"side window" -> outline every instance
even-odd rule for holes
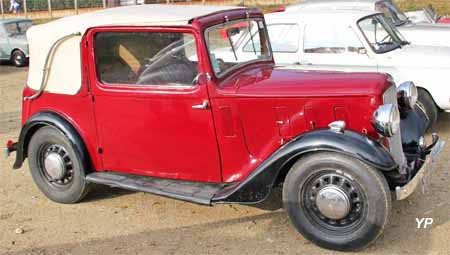
[[[188,33],[144,32],[100,32],[95,35],[94,40],[94,46],[96,67],[98,79],[104,84],[115,85],[127,84],[128,85],[192,85],[198,73],[198,66],[194,36]]]
[[[364,49],[364,46],[357,36],[351,28],[347,26],[340,26],[331,24],[329,25],[307,25],[305,29],[304,40],[304,53],[322,53],[333,54],[356,53],[360,52],[360,50]]]
[[[298,51],[299,47],[300,32],[298,24],[274,24],[267,27],[268,29],[269,37],[271,41],[271,44],[273,52],[288,53],[294,53]]]

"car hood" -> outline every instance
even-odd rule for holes
[[[400,32],[405,38],[405,39],[413,44],[418,45],[437,46],[441,46],[450,47],[450,26],[446,26],[431,24],[412,24],[408,25],[405,25],[398,27]]]
[[[393,51],[387,53],[383,55],[393,62],[392,64],[398,66],[423,67],[427,67],[439,69],[446,68],[450,68],[450,47],[437,47],[431,46],[411,45],[407,45],[403,47]]]
[[[352,73],[321,71],[304,71],[291,69],[283,67],[268,66],[261,68],[254,68],[235,75],[222,82],[219,86],[223,88],[230,87],[235,87],[237,96],[264,97],[313,97],[336,96],[356,96],[381,95],[385,90],[389,84],[387,81],[387,76],[379,73]]]

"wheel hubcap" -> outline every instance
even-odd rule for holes
[[[345,192],[333,184],[332,186],[327,187],[323,188],[318,194],[316,198],[316,203],[317,207],[321,214],[330,219],[338,220],[346,217],[350,211],[351,206],[349,198]]]
[[[66,175],[66,169],[63,158],[58,154],[56,153],[51,153],[46,156],[46,157],[44,161],[44,166],[46,171],[50,177],[54,180],[58,180],[62,178]]]
[[[356,183],[350,175],[346,174],[339,170],[322,170],[309,177],[302,189],[302,207],[307,215],[313,223],[322,228],[336,230],[336,229],[351,228],[359,224],[363,218],[363,214],[365,214],[365,209],[366,205],[362,188]]]
[[[60,187],[64,185],[69,185],[72,181],[74,173],[72,160],[67,152],[64,147],[55,144],[49,145],[51,144],[42,146],[39,153],[40,155],[40,160],[39,162],[42,174],[49,183],[55,186]]]

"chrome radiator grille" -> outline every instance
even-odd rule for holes
[[[388,139],[389,149],[394,159],[397,163],[399,165],[399,169],[400,173],[405,173],[405,170],[403,166],[405,165],[405,157],[403,151],[402,143],[401,138],[401,131],[399,128],[399,131],[391,137],[388,137]],[[395,85],[392,85],[387,89],[383,95],[383,103],[386,104],[392,104],[396,106],[398,109],[397,97],[397,93]]]

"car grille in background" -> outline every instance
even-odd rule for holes
[[[405,170],[403,166],[405,166],[405,157],[403,151],[402,143],[401,138],[401,131],[399,128],[399,131],[391,137],[388,137],[389,150],[390,150],[392,156],[399,166],[399,170],[401,174],[405,173]],[[383,103],[386,104],[392,104],[396,106],[398,109],[397,97],[397,93],[395,85],[394,84],[388,88],[383,95]]]

